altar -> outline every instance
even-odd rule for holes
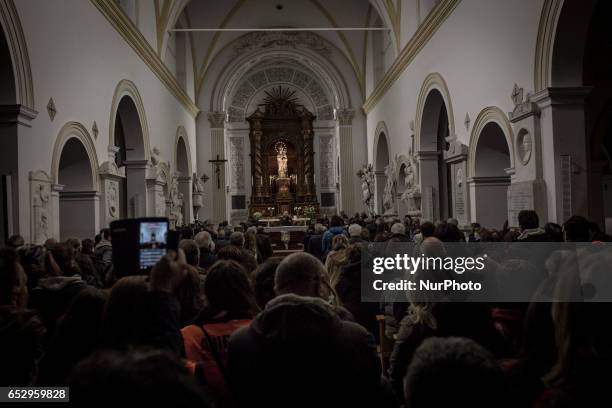
[[[247,119],[250,126],[249,136],[251,147],[252,190],[249,211],[250,215],[258,213],[265,217],[275,218],[286,214],[300,216],[316,216],[319,212],[319,207],[314,180],[313,122],[316,117],[303,106],[296,103],[295,92],[279,87],[266,92],[267,97]]]

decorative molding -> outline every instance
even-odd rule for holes
[[[157,53],[134,24],[115,1],[109,0],[90,0],[93,4],[120,34],[151,70],[191,115],[196,118],[200,110],[188,95],[181,87],[175,77],[163,62]]]
[[[464,125],[467,131],[469,131],[470,126],[471,122],[471,120],[469,115],[470,114],[466,112],[466,115],[464,121]]]
[[[13,0],[0,0],[0,25],[4,32],[11,57],[12,63],[13,74],[15,78],[16,103],[25,106],[35,113],[35,105],[33,81],[26,39],[23,30],[15,5]]]
[[[51,175],[51,179],[54,184],[59,184],[59,169],[61,157],[65,145],[70,139],[75,138],[79,140],[87,154],[92,176],[91,184],[92,190],[99,191],[98,180],[98,174],[99,166],[95,148],[95,143],[86,128],[78,122],[70,121],[63,125],[56,139],[53,150],[52,156]]]
[[[478,115],[474,123],[470,137],[468,156],[468,179],[476,178],[476,153],[479,139],[485,126],[490,123],[496,123],[500,128],[504,134],[506,141],[510,158],[510,168],[515,168],[515,162],[514,135],[510,122],[502,110],[494,105],[483,109]]]
[[[92,127],[92,133],[94,137],[94,138],[96,141],[99,133],[99,131],[98,126],[96,121],[94,121]]]
[[[382,98],[409,65],[432,37],[461,1],[462,0],[441,0],[435,6],[404,47],[396,59],[372,92],[368,97],[362,107],[366,114],[370,112]]]
[[[335,116],[340,126],[351,126],[355,113],[354,109],[338,109],[336,110],[335,111]]]
[[[57,113],[57,109],[53,99],[52,96],[49,100],[47,105],[46,108],[51,121],[53,121]]]
[[[219,129],[219,128],[223,129],[225,124],[226,114],[223,112],[214,111],[216,112],[209,112],[207,116],[210,123],[211,128],[215,129]]]
[[[534,88],[537,93],[550,85],[551,60],[554,43],[555,32],[557,23],[564,0],[545,0],[540,18],[536,45],[534,69]]]

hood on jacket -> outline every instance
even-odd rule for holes
[[[334,335],[342,328],[342,322],[333,306],[318,298],[304,297],[292,294],[286,294],[271,300],[266,307],[255,319],[251,325],[251,329],[256,337],[270,343],[298,343],[319,342]]]

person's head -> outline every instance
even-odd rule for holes
[[[283,259],[278,266],[275,277],[275,291],[277,295],[292,293],[302,296],[319,297],[321,292],[321,281],[326,272],[325,268],[319,259],[310,254],[302,252],[298,252],[290,255]]]
[[[326,229],[324,225],[320,223],[316,223],[314,226],[314,233],[318,235],[322,235],[325,231]]]
[[[405,394],[407,406],[413,408],[451,406],[461,406],[479,408],[498,406],[506,406],[507,390],[503,374],[494,356],[481,346],[472,340],[465,338],[454,337],[440,338],[433,337],[425,340],[417,349],[408,368],[405,380]]]
[[[106,345],[111,348],[116,349],[127,349],[131,346],[136,346],[146,344],[143,340],[141,331],[142,327],[142,322],[146,320],[149,312],[147,310],[147,295],[149,288],[146,276],[139,275],[124,277],[118,280],[113,287],[110,293],[105,312],[103,330]]]
[[[402,223],[396,222],[398,223],[394,223],[391,227],[391,233],[395,235],[405,235],[406,229],[404,224]]]
[[[349,244],[348,240],[345,235],[341,234],[338,234],[332,237],[332,244],[331,248],[335,251],[342,250],[347,248]]]
[[[77,364],[67,382],[70,388],[70,399],[76,406],[89,405],[94,401],[96,406],[116,406],[126,404],[130,406],[174,406],[184,408],[209,408],[210,404],[201,386],[197,384],[195,377],[188,372],[183,361],[170,353],[157,350],[136,349],[125,352],[107,350],[98,352]]]
[[[564,240],[563,231],[561,226],[555,223],[549,222],[544,225],[544,229],[552,242],[563,242]]]
[[[81,252],[84,254],[89,255],[93,255],[94,251],[94,241],[88,238],[81,241]]]
[[[362,227],[358,224],[354,223],[350,225],[348,229],[349,236],[352,238],[360,238],[361,236]]]
[[[565,241],[570,242],[590,242],[590,232],[589,221],[585,217],[574,215],[565,222],[563,226],[563,232]]]
[[[257,263],[252,253],[250,253],[243,248],[232,245],[226,245],[218,251],[217,256],[219,260],[232,260],[237,262],[240,264],[250,273],[257,267]]]
[[[247,231],[244,235],[244,248],[254,252],[257,250],[257,241],[256,234],[252,231]]]
[[[101,230],[100,235],[103,240],[111,241],[111,231],[109,228],[105,228]]]
[[[279,264],[279,261],[272,259],[267,259],[264,263],[260,264],[254,272],[253,275],[255,299],[259,307],[263,309],[268,302],[275,297],[274,287],[274,283],[276,271]]]
[[[210,233],[207,231],[201,231],[196,234],[196,235],[194,239],[197,245],[200,249],[211,250],[212,239]]]
[[[61,276],[59,275],[71,276],[79,272],[75,259],[75,253],[73,247],[65,243],[56,243],[47,245],[47,255],[45,261],[47,274],[53,276]]]
[[[439,239],[444,242],[461,242],[464,238],[462,233],[456,225],[447,223],[441,223],[436,227],[434,235]]]
[[[94,238],[94,247],[98,245],[102,239],[102,238],[101,234],[96,234]]]
[[[344,221],[343,218],[337,215],[333,215],[331,218],[330,223],[330,227],[340,227],[344,225]]]
[[[451,224],[456,226],[457,228],[459,225],[459,223],[457,219],[453,218],[448,218],[447,221],[448,224]]]
[[[185,254],[186,261],[189,265],[194,266],[198,266],[199,262],[200,254],[200,250],[198,246],[194,240],[190,239],[182,239],[179,243],[179,248],[183,250]]]
[[[257,307],[255,303],[254,293],[246,270],[237,262],[230,260],[222,260],[217,262],[209,269],[204,285],[204,291],[208,307],[217,312],[226,312],[231,315],[236,316],[252,317],[257,311]]]
[[[428,221],[421,223],[420,230],[423,237],[424,238],[425,238],[434,236],[435,230],[435,226],[432,222]]]
[[[17,249],[25,244],[24,238],[20,235],[13,235],[8,238],[6,242],[6,246],[15,249]]]
[[[539,218],[536,212],[532,210],[520,210],[518,217],[518,221],[521,231],[525,230],[534,229],[539,227]]]
[[[23,269],[18,261],[17,252],[11,248],[0,249],[0,306],[14,306],[21,309],[26,307],[28,301],[27,278]]]
[[[238,247],[243,247],[244,245],[245,240],[244,235],[242,232],[237,231],[232,233],[231,233],[229,237],[230,244],[235,246]]]

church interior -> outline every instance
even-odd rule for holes
[[[612,234],[612,49],[612,1],[597,0],[0,0],[0,246],[16,250],[1,254],[3,295],[1,307],[15,307],[17,288],[29,289],[31,299],[20,306],[39,312],[46,334],[39,340],[46,353],[22,361],[3,350],[0,355],[25,375],[18,381],[2,373],[0,386],[67,386],[69,380],[76,400],[87,392],[110,404],[114,395],[86,381],[96,368],[103,370],[105,387],[149,358],[176,376],[154,378],[174,390],[145,397],[131,390],[125,400],[208,404],[190,382],[207,362],[208,396],[218,407],[246,406],[245,393],[252,394],[255,406],[300,406],[305,390],[265,369],[261,375],[283,390],[270,400],[246,380],[258,363],[245,345],[273,323],[259,318],[267,312],[270,319],[300,320],[301,297],[322,297],[317,319],[328,313],[336,331],[319,333],[335,339],[323,353],[329,362],[340,354],[346,363],[320,376],[320,391],[336,384],[334,402],[344,390],[361,387],[338,405],[406,407],[435,406],[448,396],[423,395],[458,373],[471,373],[457,383],[469,389],[469,375],[491,387],[465,406],[589,406],[609,381],[595,375],[611,357],[611,348],[595,341],[612,337],[593,328],[608,302],[594,309],[541,301],[486,306],[506,341],[504,352],[487,342],[484,323],[471,321],[444,331],[439,328],[466,313],[479,317],[477,303],[454,305],[402,301],[372,306],[359,300],[359,264],[365,243],[396,241],[430,249],[438,242],[600,242],[604,249]],[[91,337],[61,360],[69,341],[59,346],[53,339],[75,333],[77,319],[111,319],[114,290],[127,278],[133,300],[118,291],[115,307],[134,308],[144,285],[160,296],[141,297],[167,328],[153,343],[143,322],[129,341],[115,333],[114,343],[155,345],[186,360],[190,375],[144,351],[83,360],[101,346]],[[156,264],[145,283],[132,281],[138,273],[119,272],[111,238],[125,219],[162,219],[177,236],[176,257]],[[345,308],[372,336],[376,383],[381,376],[393,391],[380,390],[354,371],[373,372],[362,357],[370,349],[357,338],[362,333],[331,311],[330,306]],[[72,285],[77,278],[101,292],[80,300],[89,317],[79,315],[70,306],[76,291],[60,302],[48,293]],[[320,375],[309,363],[323,358],[314,352],[295,357],[285,346],[290,365],[277,355],[270,357],[278,370],[307,365],[295,383]],[[443,375],[424,366],[453,348],[487,360],[488,367],[458,358]],[[203,283],[187,307],[178,295],[179,318],[165,296],[190,293],[169,276],[192,274]],[[520,335],[551,309],[541,344],[521,343]],[[417,336],[454,339],[449,343],[399,341],[407,324],[424,326]],[[324,296],[314,295],[293,281],[320,272]],[[289,324],[281,344],[303,344],[291,336],[305,335],[317,350],[318,336]],[[230,353],[202,350],[210,331],[229,343]],[[258,283],[273,294],[300,297],[259,303]],[[5,335],[6,343],[23,350],[22,332]],[[230,393],[225,374],[233,368],[239,393]],[[240,336],[231,336],[224,315],[232,316],[232,331],[253,321]],[[588,345],[601,350],[576,363]],[[344,335],[356,351],[352,356],[339,341]],[[92,273],[76,272],[85,256]],[[503,386],[495,382],[498,371],[511,379]],[[293,270],[297,276],[283,281],[281,270]],[[248,283],[235,274],[242,266],[249,275]],[[117,324],[129,327],[136,311]],[[235,348],[243,360],[231,359],[232,341]],[[83,377],[68,376],[75,365]],[[515,398],[500,397],[511,388]],[[344,377],[337,385],[331,374]],[[528,266],[511,264],[524,272]]]

